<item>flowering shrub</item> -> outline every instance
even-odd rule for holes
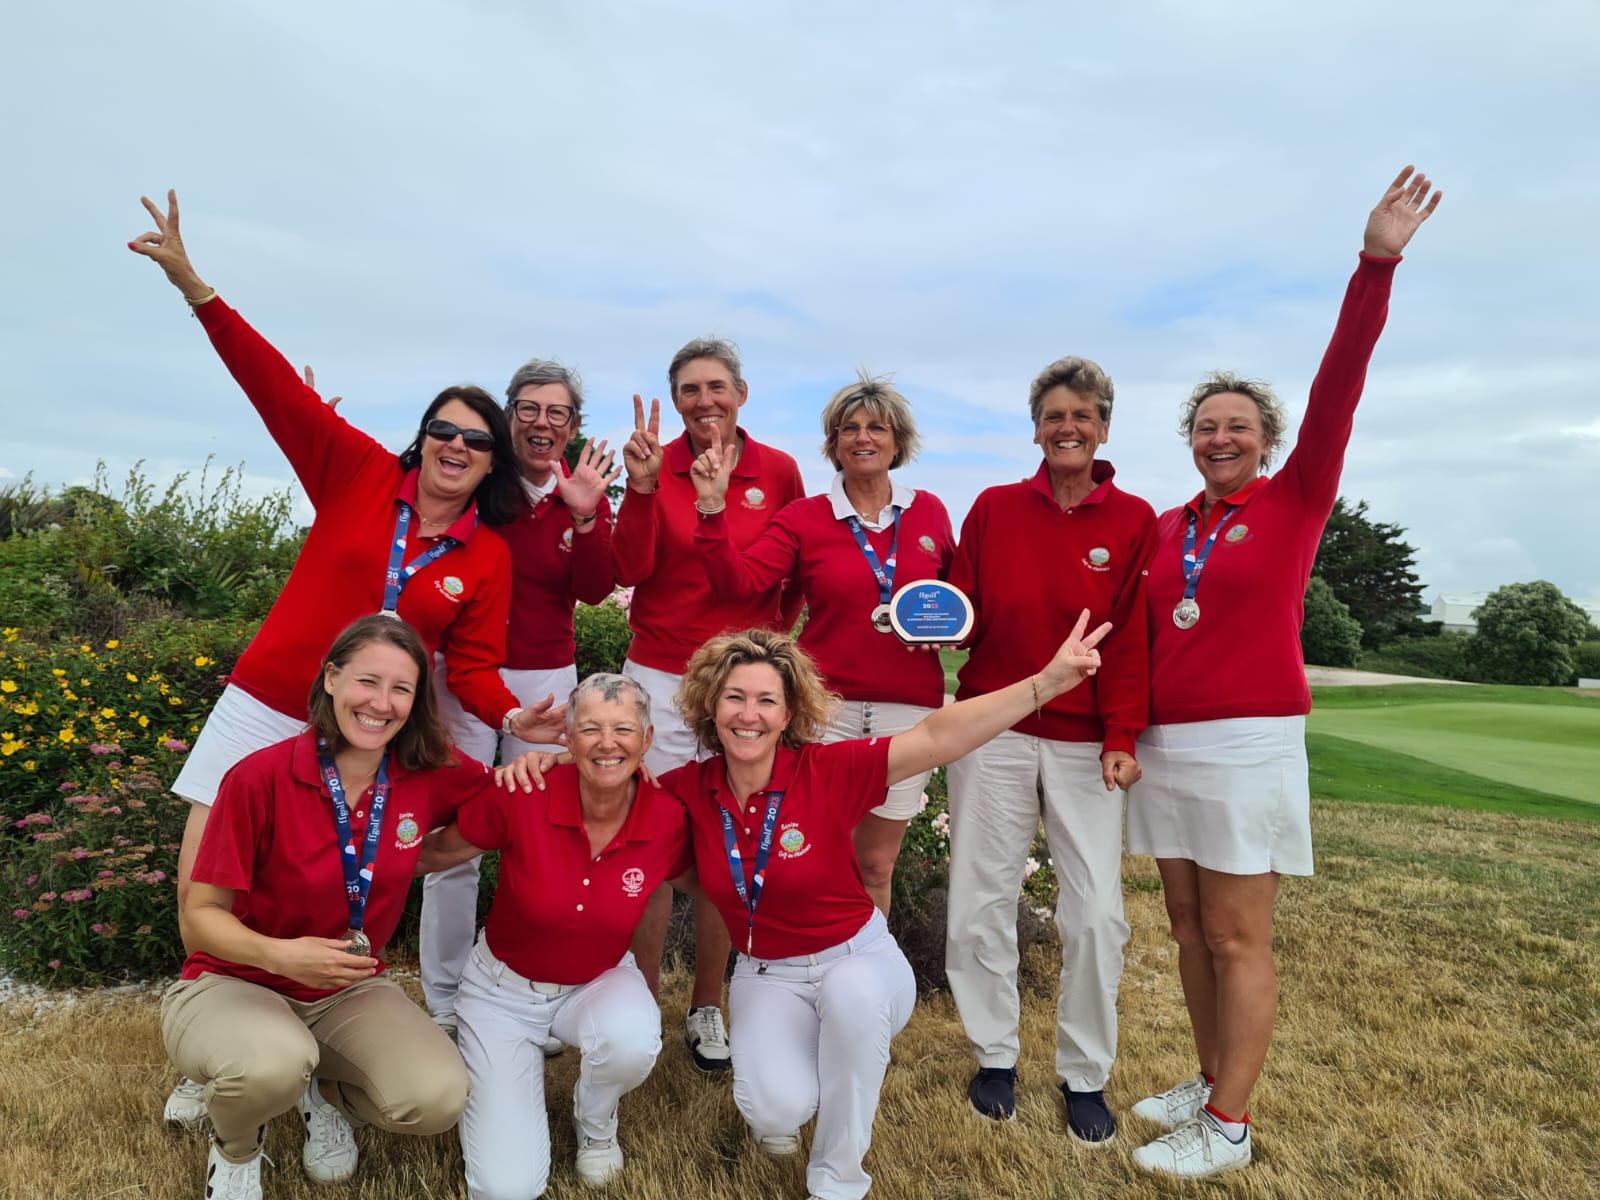
[[[631,638],[628,617],[633,588],[618,589],[598,605],[578,604],[574,612],[575,660],[579,680],[597,672],[620,672]]]

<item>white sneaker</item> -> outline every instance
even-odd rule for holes
[[[711,1005],[689,1009],[685,1024],[685,1039],[694,1066],[703,1073],[718,1073],[731,1069],[731,1051],[720,1007]]]
[[[181,1075],[164,1103],[163,1118],[166,1123],[187,1128],[195,1128],[207,1116],[207,1107],[204,1094],[204,1085]]]
[[[243,1163],[235,1163],[223,1158],[217,1145],[214,1141],[209,1148],[205,1192],[206,1200],[262,1200],[263,1195],[260,1175],[263,1156],[259,1148],[253,1157]]]
[[[306,1141],[302,1154],[303,1167],[307,1176],[315,1182],[328,1183],[345,1180],[354,1173],[358,1160],[358,1150],[350,1125],[338,1110],[321,1097],[314,1076],[296,1105],[306,1125]]]
[[[1250,1132],[1247,1124],[1244,1138],[1236,1143],[1230,1140],[1210,1114],[1202,1110],[1199,1115],[1133,1152],[1134,1163],[1146,1172],[1189,1178],[1204,1178],[1246,1167],[1252,1158]]]
[[[603,1139],[592,1139],[578,1132],[575,1165],[577,1176],[587,1186],[597,1188],[605,1186],[622,1172],[624,1163],[623,1155],[615,1137]]]
[[[1212,1090],[1212,1085],[1206,1082],[1203,1072],[1183,1080],[1164,1091],[1148,1097],[1133,1105],[1131,1110],[1134,1115],[1153,1122],[1167,1130],[1172,1130],[1196,1116],[1208,1101]]]
[[[800,1149],[800,1138],[798,1132],[793,1134],[781,1135],[770,1135],[756,1138],[758,1148],[765,1154],[775,1157],[784,1157],[796,1154]]]

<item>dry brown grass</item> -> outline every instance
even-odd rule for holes
[[[1347,1196],[1565,1198],[1600,1196],[1600,852],[1593,827],[1439,809],[1319,804],[1320,876],[1286,883],[1279,917],[1283,1002],[1278,1035],[1252,1110],[1257,1123],[1256,1166],[1210,1186],[1155,1183],[1133,1169],[1128,1152],[1150,1130],[1128,1116],[1115,1147],[1092,1153],[1066,1138],[1051,1066],[1052,1001],[1028,996],[1018,1121],[1002,1127],[969,1114],[963,1092],[972,1067],[951,1003],[940,996],[924,1004],[897,1043],[869,1161],[876,1199],[1220,1196],[1306,1200]],[[35,1015],[29,1005],[8,1014],[0,1051],[0,1197],[199,1197],[204,1153],[198,1136],[167,1134],[156,1118],[170,1078],[156,1031],[154,996],[91,997]],[[748,1147],[728,1086],[694,1076],[669,1021],[668,1045],[652,1078],[623,1104],[622,1140],[630,1166],[609,1194],[620,1200],[804,1196],[802,1164],[766,1161]],[[1134,929],[1122,992],[1122,1053],[1108,1091],[1115,1111],[1192,1070],[1188,1036],[1151,862],[1127,861],[1129,919]],[[299,1129],[291,1114],[269,1128],[269,1197],[457,1197],[464,1193],[453,1135],[425,1141],[362,1133],[364,1160],[354,1186],[313,1188],[298,1169]],[[557,1200],[589,1195],[572,1176],[565,1096],[577,1068],[571,1054],[551,1064],[556,1168],[548,1195]]]

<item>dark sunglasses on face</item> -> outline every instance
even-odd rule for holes
[[[542,405],[537,402],[524,400],[516,402],[510,406],[513,414],[521,423],[532,424],[539,420],[541,413],[549,425],[554,428],[565,428],[574,416],[572,407],[558,404]]]
[[[494,441],[492,434],[487,431],[478,429],[464,429],[447,420],[435,418],[425,423],[424,432],[428,437],[446,443],[451,442],[459,435],[467,449],[479,451],[489,451],[493,449]]]

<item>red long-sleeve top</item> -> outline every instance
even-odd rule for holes
[[[633,635],[627,657],[643,666],[681,675],[692,653],[709,638],[725,632],[755,627],[790,630],[805,599],[798,585],[775,586],[748,598],[719,593],[711,587],[695,551],[696,494],[689,472],[695,457],[686,432],[663,447],[664,461],[654,493],[626,492],[611,536],[616,582],[635,587],[629,617]],[[750,545],[783,507],[805,494],[797,463],[784,452],[758,443],[740,428],[743,447],[731,477],[726,499],[726,521],[734,542],[741,550]]]
[[[938,655],[901,643],[897,637],[874,630],[869,618],[881,599],[878,586],[864,555],[828,494],[799,499],[785,507],[743,553],[735,548],[723,512],[699,520],[694,546],[716,593],[742,596],[763,593],[787,578],[797,581],[805,595],[809,612],[798,642],[812,656],[830,688],[848,700],[888,701],[935,707],[943,702],[944,674]],[[901,513],[893,585],[896,590],[910,582],[945,577],[956,546],[947,511],[935,495],[918,489]],[[892,525],[878,531],[862,530],[882,564],[887,560],[895,535]]]
[[[1147,592],[1151,646],[1151,723],[1181,723],[1217,719],[1303,715],[1312,707],[1299,638],[1305,592],[1324,525],[1336,498],[1344,457],[1370,357],[1385,323],[1393,274],[1399,259],[1362,256],[1349,284],[1332,338],[1313,382],[1296,445],[1276,474],[1253,483],[1213,505],[1207,530],[1231,507],[1237,509],[1208,556],[1194,596],[1201,609],[1200,621],[1187,631],[1175,626],[1171,613],[1185,591],[1181,559],[1188,514],[1198,515],[1203,494],[1162,514]]]
[[[559,493],[553,489],[535,504],[527,504],[513,521],[497,530],[510,550],[512,577],[509,623],[506,636],[506,667],[522,670],[543,670],[566,666],[574,661],[573,609],[577,601],[597,605],[611,593],[614,583],[611,547],[612,520],[609,502],[602,498],[596,510],[595,524],[582,534],[572,527],[571,515]]]
[[[403,471],[396,455],[340,417],[305,384],[298,371],[225,302],[216,297],[194,309],[222,361],[249,398],[303,486],[316,515],[282,592],[233,670],[230,681],[273,709],[303,721],[310,683],[335,636],[352,621],[380,610],[399,502],[416,499],[417,471]],[[510,599],[511,559],[500,536],[477,522],[474,505],[444,532],[461,543],[413,575],[400,594],[397,613],[417,630],[431,654],[447,638],[448,687],[466,709],[494,728],[518,702],[500,680]],[[420,522],[413,520],[407,532],[406,563],[433,542],[419,535]]]
[[[1071,631],[1081,609],[1090,610],[1089,630],[1108,620],[1114,628],[1099,647],[1104,662],[1096,674],[1012,726],[1017,732],[1062,741],[1101,742],[1103,751],[1131,752],[1148,716],[1148,668],[1144,571],[1156,543],[1156,518],[1150,504],[1115,487],[1110,463],[1093,463],[1094,490],[1083,500],[1063,511],[1052,496],[1047,465],[1042,464],[1033,479],[987,489],[977,498],[964,523],[948,580],[966,593],[976,607],[970,657],[959,673],[958,700],[994,691],[1027,677],[1048,662]]]

